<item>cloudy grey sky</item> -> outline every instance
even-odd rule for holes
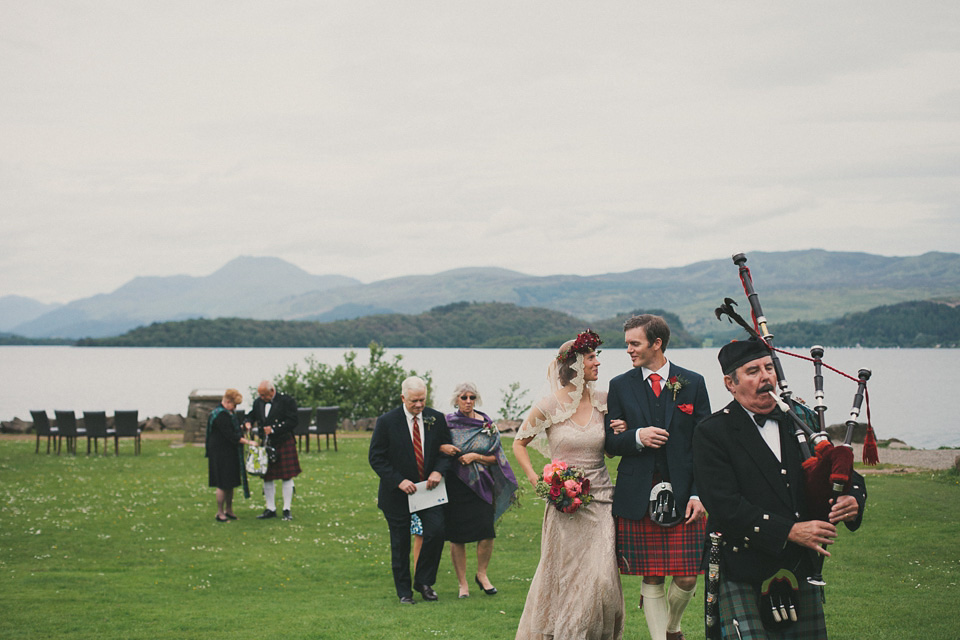
[[[818,248],[896,255],[960,249],[960,6],[956,1],[655,3],[651,2],[386,1],[297,2],[96,0],[19,2],[0,0],[0,292],[62,302],[111,291],[137,275],[209,274],[237,255],[279,256],[314,274],[339,273],[367,281],[467,266],[499,266],[533,274],[596,274],[725,257],[740,251]]]

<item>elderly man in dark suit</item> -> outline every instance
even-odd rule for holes
[[[426,481],[426,489],[431,490],[440,483],[450,465],[450,458],[440,452],[441,445],[451,443],[451,436],[443,414],[425,406],[427,389],[423,379],[411,376],[403,381],[401,391],[402,406],[378,417],[371,440],[368,458],[371,466],[379,477],[378,505],[387,521],[390,533],[392,569],[397,594],[402,604],[414,604],[412,588],[418,591],[425,601],[434,601],[438,599],[433,587],[444,544],[444,521],[442,505],[417,511],[423,527],[423,541],[416,565],[411,590],[410,559],[410,515],[408,497],[417,491],[416,483]]]
[[[615,488],[613,513],[617,520],[617,556],[621,574],[642,576],[641,603],[652,640],[682,640],[681,618],[695,591],[705,533],[705,511],[698,497],[693,464],[692,446],[695,427],[699,420],[711,413],[704,377],[668,361],[664,354],[670,338],[670,328],[662,317],[647,314],[630,317],[624,325],[626,346],[634,368],[610,381],[605,446],[608,454],[621,456]],[[614,421],[625,420],[626,430],[614,427]],[[651,497],[661,509],[650,512]],[[668,590],[664,587],[666,575],[673,576]]]
[[[268,437],[270,446],[274,447],[278,456],[276,460],[269,462],[267,471],[263,478],[264,483],[265,511],[256,518],[263,519],[276,517],[275,480],[282,480],[283,520],[292,520],[291,507],[294,490],[294,478],[301,473],[295,440],[294,431],[298,421],[296,400],[291,396],[277,392],[273,383],[264,379],[258,386],[258,398],[254,401],[251,412],[246,416],[245,427],[249,431],[252,425],[258,427],[261,439]]]
[[[708,531],[721,533],[719,611],[723,637],[802,640],[826,637],[821,588],[805,580],[813,573],[815,554],[830,555],[823,546],[832,544],[837,535],[836,523],[844,522],[851,531],[859,527],[867,493],[862,476],[853,472],[850,493],[833,500],[826,520],[812,520],[806,500],[801,450],[785,415],[779,412],[772,392],[778,380],[768,346],[756,339],[728,343],[718,353],[726,387],[734,397],[731,403],[699,424],[694,441],[694,458],[697,477],[701,479],[700,494],[709,513]],[[796,590],[798,620],[765,620],[772,606],[761,604],[763,583],[775,575],[782,585],[797,584],[785,593],[790,600]]]

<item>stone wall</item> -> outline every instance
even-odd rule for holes
[[[187,415],[184,422],[184,433],[183,442],[188,443],[205,443],[207,421],[209,416],[222,400],[225,389],[219,390],[202,389],[204,390],[193,390],[190,394]]]

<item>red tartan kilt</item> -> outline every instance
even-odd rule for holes
[[[293,478],[301,473],[297,451],[295,437],[291,437],[278,446],[279,459],[276,463],[272,462],[268,464],[267,473],[263,476],[263,480],[285,480]]]
[[[681,523],[672,527],[662,527],[652,522],[647,515],[640,521],[617,517],[617,557],[620,573],[626,575],[657,576],[690,576],[704,573],[700,568],[706,533],[706,519],[702,518],[689,525]]]

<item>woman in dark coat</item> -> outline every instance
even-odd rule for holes
[[[446,506],[445,519],[446,538],[450,543],[452,561],[459,584],[459,598],[469,597],[469,583],[466,577],[466,558],[465,543],[477,542],[477,570],[473,581],[489,596],[498,593],[486,574],[493,550],[495,534],[494,523],[510,505],[518,484],[502,449],[498,429],[489,416],[474,407],[481,401],[474,383],[466,382],[456,387],[452,402],[458,410],[446,416],[453,444],[440,447],[443,452],[457,457],[457,461],[445,475],[449,501]]]
[[[206,455],[208,463],[209,486],[216,487],[216,497],[218,510],[216,516],[217,522],[226,522],[237,519],[232,507],[234,488],[242,484],[242,444],[254,445],[254,441],[244,438],[235,414],[236,406],[242,402],[242,395],[235,389],[228,389],[224,394],[219,407],[215,408],[209,417],[206,434]]]

